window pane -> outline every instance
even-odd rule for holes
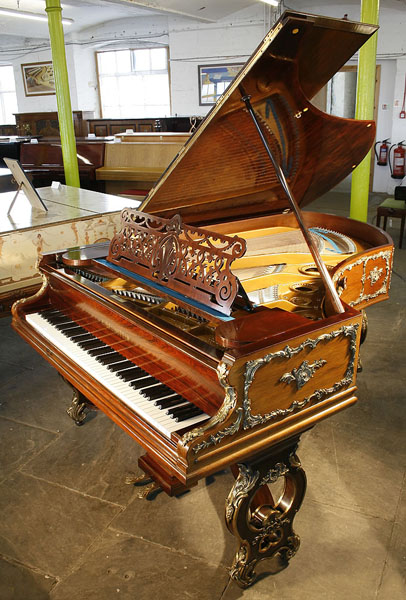
[[[151,68],[154,70],[167,70],[168,65],[167,64],[167,52],[166,48],[159,48],[151,50]]]
[[[111,73],[115,73],[116,69],[116,60],[114,52],[103,52],[98,54],[98,66],[100,74]]]
[[[99,68],[99,82],[102,107],[102,113],[105,118],[162,116],[170,114],[170,100],[167,55],[167,48],[142,49],[106,52],[98,54]]]
[[[142,50],[133,50],[133,69],[138,72],[141,71],[150,71],[150,52],[147,48]]]
[[[117,78],[117,82],[118,86],[115,92],[119,94],[120,104],[126,103],[134,94],[134,88],[135,88],[133,76],[124,76]]]
[[[14,92],[8,92],[3,94],[3,98],[5,115],[5,123],[10,124],[15,123],[15,118],[13,113],[19,112],[18,111],[16,93]]]
[[[14,75],[12,66],[0,66],[0,91],[15,91],[15,86]]]
[[[117,62],[117,73],[130,73],[131,71],[131,53],[128,49],[124,51],[118,51],[116,52]]]
[[[117,96],[117,88],[118,86],[116,77],[104,77],[100,79],[100,91],[103,102],[107,105],[112,105],[116,104],[118,99]]]

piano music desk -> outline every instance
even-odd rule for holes
[[[0,314],[5,312],[16,299],[30,294],[39,287],[41,279],[36,267],[37,260],[42,251],[109,240],[120,227],[120,212],[125,207],[138,207],[138,201],[73,187],[63,185],[58,189],[47,187],[37,189],[48,208],[48,212],[44,213],[34,210],[21,191],[10,214],[6,214],[16,191],[0,194]]]

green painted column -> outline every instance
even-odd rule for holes
[[[359,52],[357,86],[356,119],[362,119],[369,120],[373,119],[374,113],[374,106],[377,40],[377,34],[376,34],[366,42]],[[371,150],[354,171],[352,177],[351,194],[350,217],[362,221],[366,222],[367,218],[369,191],[369,186],[371,163]],[[370,24],[378,24],[379,18],[379,0],[361,0],[361,21]]]
[[[80,187],[80,183],[74,129],[69,87],[64,40],[64,35],[62,23],[62,10],[59,0],[46,0],[46,11],[48,15],[48,23],[54,72],[56,94],[62,151],[64,166],[66,184],[75,187]]]

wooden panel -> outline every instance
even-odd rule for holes
[[[48,137],[60,137],[58,116],[58,112],[35,112],[33,113],[15,113],[16,125],[19,135],[28,135]],[[75,137],[85,137],[88,133],[88,125],[85,116],[93,113],[79,111],[72,111],[73,119]]]
[[[181,142],[168,142],[144,142],[113,143],[106,145],[105,153],[104,166],[96,170],[96,178],[99,180],[132,181],[140,181],[155,182],[160,176],[183,145]]]

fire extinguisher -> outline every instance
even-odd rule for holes
[[[392,145],[389,152],[389,162],[391,173],[391,177],[397,179],[403,179],[405,175],[406,151],[404,145],[405,139],[404,141],[399,142],[395,148],[396,144]],[[391,152],[394,147],[393,156],[393,167],[392,165],[391,156]]]
[[[388,142],[390,143],[389,137],[388,139],[383,140],[382,142],[378,141],[376,142],[374,146],[374,150],[377,160],[377,164],[381,166],[385,166],[387,165],[388,157],[388,153],[389,147]],[[379,148],[379,153],[377,150],[377,145],[380,144],[382,145]]]

